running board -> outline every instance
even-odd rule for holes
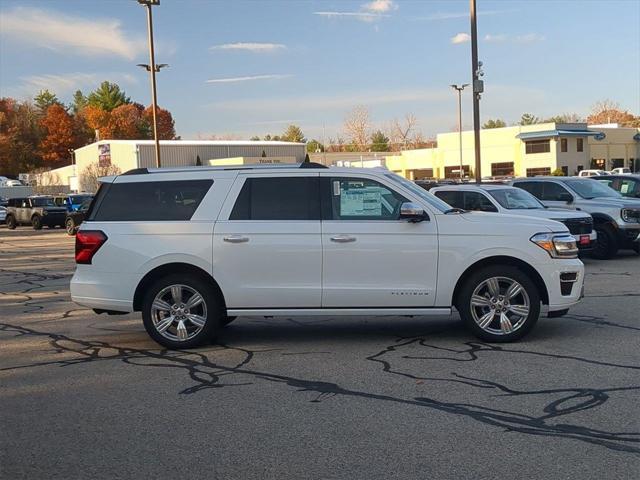
[[[307,309],[303,308],[273,309],[233,308],[227,310],[227,316],[329,316],[333,315],[348,316],[366,315],[375,316],[386,316],[390,315],[397,316],[447,316],[451,314],[451,308],[443,308],[440,307],[436,308],[325,308]]]

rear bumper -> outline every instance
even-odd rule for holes
[[[89,273],[85,267],[92,267],[88,265],[78,265],[70,283],[70,288],[72,301],[80,305],[93,309],[112,310],[124,312],[133,312],[133,295],[140,279],[137,275],[130,275],[118,273],[106,273],[93,271]]]
[[[597,238],[597,234],[595,230],[592,230],[592,232],[588,234],[572,234],[572,235],[576,242],[576,244],[580,252],[584,252],[592,250],[595,246]],[[588,241],[585,241],[585,238],[588,238]]]

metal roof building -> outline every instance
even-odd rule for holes
[[[161,166],[166,167],[209,165],[211,160],[217,160],[220,165],[220,159],[230,159],[230,163],[298,163],[304,161],[306,153],[306,145],[302,143],[271,141],[248,141],[204,140],[200,141],[178,140],[160,140]],[[102,167],[112,165],[122,172],[136,168],[155,167],[154,140],[102,140],[74,150],[78,176],[90,165],[96,164]]]

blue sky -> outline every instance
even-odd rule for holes
[[[456,97],[448,84],[470,82],[469,6],[467,0],[433,1],[245,1],[163,0],[154,10],[157,62],[171,64],[158,75],[159,104],[173,112],[178,133],[185,138],[206,138],[210,135],[236,134],[239,138],[281,132],[288,122],[299,124],[307,136],[321,138],[324,124],[327,137],[336,136],[348,111],[358,104],[368,106],[374,125],[384,127],[394,118],[413,112],[425,137],[452,130],[456,123]],[[526,111],[543,117],[572,111],[586,116],[593,102],[607,97],[639,115],[640,109],[640,2],[636,0],[579,1],[527,0],[500,1],[478,0],[479,57],[484,63],[486,91],[481,100],[481,119],[500,117],[512,124]],[[135,101],[150,104],[148,75],[135,64],[147,62],[145,11],[135,0],[71,0],[21,1],[0,0],[0,96],[28,97],[47,87],[67,102],[75,89],[92,90],[104,78],[119,83]],[[463,95],[464,125],[471,126],[471,94]]]

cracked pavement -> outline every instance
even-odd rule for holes
[[[572,479],[640,477],[640,257],[626,252],[610,262],[586,259],[586,298],[563,319],[542,318],[532,333],[518,344],[486,344],[469,335],[456,318],[385,317],[258,319],[239,318],[222,333],[219,344],[188,351],[165,351],[147,337],[139,315],[99,316],[70,302],[69,281],[73,271],[73,239],[58,230],[0,229],[0,478],[217,478],[263,479],[268,478],[383,479],[389,478],[488,479],[518,476]]]

